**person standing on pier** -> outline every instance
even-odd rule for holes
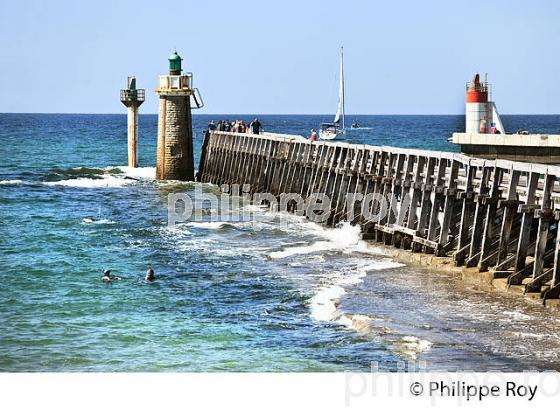
[[[246,127],[242,119],[237,122],[237,132],[241,133],[245,133],[246,131]]]
[[[216,130],[216,126],[213,120],[212,119],[208,125],[208,129],[209,131],[213,131]]]
[[[317,134],[315,130],[313,129],[311,129],[311,132],[310,141],[313,142],[317,141]]]
[[[251,130],[253,134],[260,134],[261,127],[261,123],[259,122],[258,118],[256,118],[250,123],[249,127]]]

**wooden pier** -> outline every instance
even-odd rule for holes
[[[560,216],[560,166],[474,158],[455,153],[320,141],[312,143],[300,137],[269,134],[259,135],[218,132],[210,132],[205,135],[197,180],[220,185],[247,184],[251,193],[269,193],[278,198],[281,194],[296,193],[304,199],[316,193],[323,193],[331,197],[331,213],[324,223],[333,226],[345,221],[360,225],[365,239],[371,239],[412,252],[421,252],[452,258],[456,265],[489,273],[495,278],[543,300],[558,299],[560,294],[560,236],[557,229]],[[363,204],[356,202],[349,208],[346,196],[372,194],[384,200],[371,202],[371,208],[387,206],[388,212],[370,212],[379,216],[373,219],[365,217]]]

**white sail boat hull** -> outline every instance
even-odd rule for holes
[[[339,134],[340,135],[344,133],[341,131],[335,132],[319,130],[319,135],[320,139],[327,140],[332,140],[336,138]]]

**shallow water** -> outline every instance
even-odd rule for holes
[[[177,191],[193,194],[197,185],[206,192],[218,193],[216,186],[154,181],[155,137],[155,115],[140,118],[140,169],[118,166],[126,162],[126,116],[113,115],[24,115],[0,114],[0,205],[0,257],[3,285],[0,289],[0,371],[325,371],[368,370],[373,362],[382,370],[396,370],[402,361],[419,361],[429,370],[488,370],[559,369],[560,319],[540,306],[521,299],[471,288],[452,275],[401,265],[359,240],[358,228],[345,225],[331,231],[290,214],[272,213],[243,202],[240,207],[253,217],[246,221],[228,221],[229,214],[220,215],[221,222],[210,220],[209,209],[204,220],[181,224],[175,230],[167,227],[167,194]],[[462,120],[461,116],[393,117],[361,117],[360,122],[371,126],[346,135],[350,141],[451,150],[445,138]],[[302,133],[321,122],[322,117],[263,117],[267,130]],[[560,128],[558,116],[509,118],[510,124],[547,128]],[[107,285],[100,280],[103,269],[110,269],[123,279]],[[157,282],[145,283],[142,279],[148,263],[156,268]],[[201,130],[210,117],[195,117],[195,130]],[[414,128],[410,138],[389,140],[389,135],[403,135]],[[81,221],[88,214],[96,220],[92,224]],[[198,156],[200,137],[194,141]]]

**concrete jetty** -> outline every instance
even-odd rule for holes
[[[197,180],[220,185],[247,184],[251,194],[269,193],[276,197],[289,193],[298,193],[304,200],[317,193],[323,193],[331,198],[329,217],[323,222],[332,227],[345,220],[360,225],[365,239],[371,239],[406,251],[450,258],[455,265],[481,272],[545,301],[559,298],[560,292],[560,237],[558,230],[560,215],[560,166],[476,158],[454,153],[320,141],[312,143],[300,137],[280,135],[256,135],[213,131],[205,135]],[[351,195],[358,199],[361,195],[365,199],[350,202],[346,199]],[[388,212],[379,212],[384,205]],[[376,200],[367,202],[368,195]]]

